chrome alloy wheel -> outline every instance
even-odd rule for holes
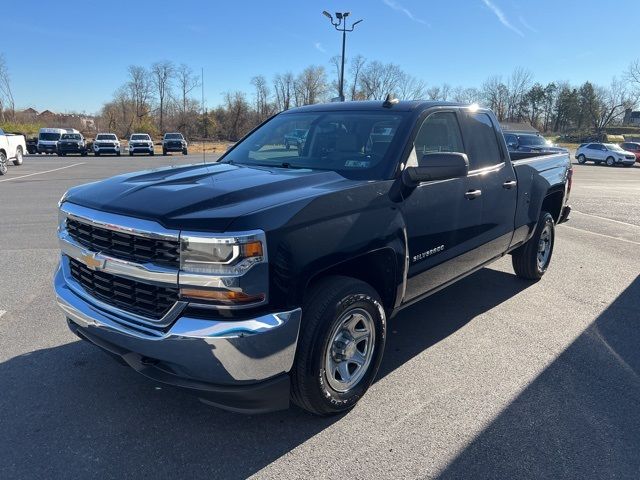
[[[325,376],[330,387],[338,392],[346,392],[353,388],[366,374],[371,363],[375,344],[375,325],[372,316],[365,310],[361,308],[355,308],[344,313],[333,329],[329,337],[330,339],[325,354]]]
[[[541,271],[545,269],[550,256],[551,251],[552,233],[551,226],[547,223],[541,233],[538,248],[537,261],[538,267]]]

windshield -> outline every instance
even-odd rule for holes
[[[81,135],[79,134],[63,134],[62,137],[62,139],[81,140]]]
[[[114,141],[118,139],[117,138],[115,134],[99,134],[98,136],[97,134],[96,140],[110,140]]]
[[[261,166],[308,169],[333,170],[348,178],[357,179],[387,179],[391,167],[387,157],[393,151],[390,147],[408,114],[393,112],[355,112],[341,111],[336,113],[328,112],[294,113],[278,115],[249,136],[226,155],[222,161],[232,163]],[[308,133],[296,145],[292,145],[284,138],[294,131],[303,131]]]
[[[149,135],[143,134],[137,134],[131,136],[131,141],[150,140],[150,139]]]
[[[619,146],[615,144],[607,144],[609,143],[603,145],[609,150],[623,152],[624,150]]]
[[[535,135],[518,135],[519,145],[530,146],[548,146],[547,141],[543,137]]]
[[[182,134],[178,133],[171,133],[169,134],[165,134],[165,139],[183,139]]]
[[[39,135],[39,140],[50,141],[56,141],[60,140],[61,134],[59,133],[45,132],[41,132]]]

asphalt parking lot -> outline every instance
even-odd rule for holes
[[[114,362],[70,333],[55,303],[51,282],[58,255],[55,233],[57,201],[67,188],[120,173],[174,163],[199,162],[203,157],[59,157],[27,156],[22,167],[11,167],[0,183],[0,478],[243,478],[254,475],[259,478],[640,478],[640,169],[575,164],[571,222],[558,228],[552,266],[542,281],[534,284],[515,278],[508,257],[401,313],[391,324],[385,357],[376,383],[353,411],[342,417],[314,418],[297,409],[267,415],[243,416],[205,406],[189,395],[157,385]]]

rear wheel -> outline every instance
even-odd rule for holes
[[[512,262],[515,273],[519,277],[531,280],[539,280],[545,273],[550,263],[553,251],[555,235],[555,226],[552,214],[542,211],[533,236],[522,246],[512,252]]]
[[[608,157],[606,160],[606,165],[609,166],[614,166],[615,164],[615,159],[612,157]]]
[[[23,163],[23,156],[22,147],[18,146],[16,152],[15,159],[13,160],[13,164],[16,166],[22,165]]]
[[[304,315],[296,359],[292,372],[292,400],[301,408],[318,415],[336,414],[350,410],[366,392],[374,379],[382,359],[386,337],[386,319],[379,295],[371,286],[357,279],[339,276],[332,276],[321,280],[311,289],[303,308]]]
[[[585,164],[586,162],[586,157],[582,154],[578,156],[578,160],[577,158],[579,164]]]
[[[0,176],[4,175],[8,172],[7,159],[6,155],[4,152],[0,152]]]

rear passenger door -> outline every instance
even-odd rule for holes
[[[474,112],[463,109],[462,114],[465,146],[469,159],[469,188],[479,194],[474,201],[480,204],[481,216],[478,222],[478,230],[476,238],[476,260],[479,265],[505,253],[511,242],[514,229],[514,220],[517,203],[517,180],[510,158],[500,137],[501,131],[496,119],[487,112]]]

